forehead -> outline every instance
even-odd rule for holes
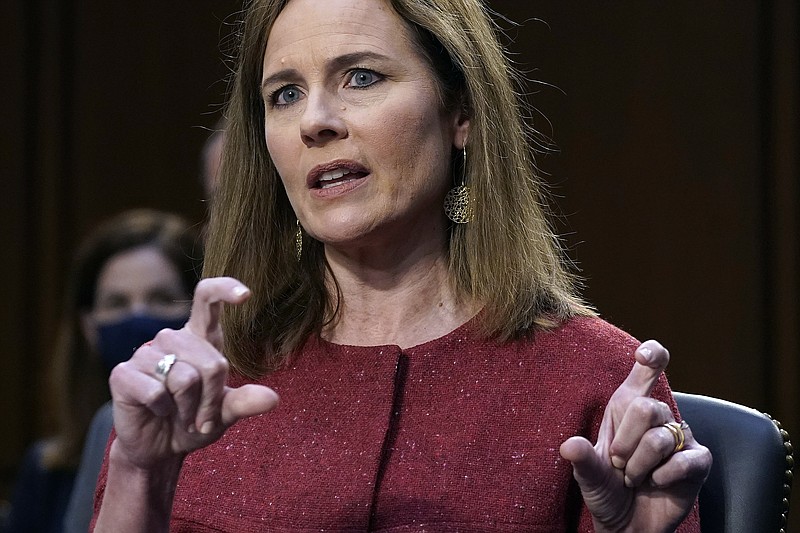
[[[264,59],[265,66],[271,63],[284,62],[287,58],[307,56],[313,54],[331,54],[341,51],[342,47],[357,49],[367,47],[388,54],[407,52],[413,44],[408,27],[404,21],[395,11],[387,0],[290,0],[276,19],[269,34]]]
[[[152,286],[166,284],[180,286],[180,279],[176,267],[157,248],[146,246],[123,251],[111,257],[102,268],[97,284],[98,293],[109,291],[134,292],[147,289]]]

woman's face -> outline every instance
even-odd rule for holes
[[[173,263],[154,247],[144,246],[125,251],[111,257],[102,268],[97,282],[92,313],[94,320],[99,323],[113,322],[131,314],[139,314],[171,319],[188,315],[190,295],[185,292],[178,272]]]
[[[463,147],[469,123],[460,113],[444,111],[438,99],[436,78],[425,58],[415,49],[413,36],[386,0],[291,0],[279,15],[269,35],[264,57],[262,91],[266,109],[265,130],[267,147],[279,173],[294,210],[305,230],[317,239],[336,246],[369,245],[410,238],[444,240],[445,221],[442,206],[445,193],[452,186],[449,171],[452,149]]]
[[[128,359],[137,347],[153,338],[163,328],[181,328],[189,315],[191,295],[185,292],[178,270],[173,263],[154,247],[142,246],[118,253],[109,259],[102,268],[96,283],[93,308],[81,316],[82,331],[87,342],[98,355],[108,372],[117,364]]]

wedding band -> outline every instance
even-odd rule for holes
[[[689,427],[685,422],[678,423],[673,421],[674,422],[663,423],[665,424],[661,425],[671,432],[673,437],[675,441],[675,445],[672,453],[680,452],[684,447],[685,441],[685,436],[684,429]]]
[[[158,376],[164,380],[166,380],[167,376],[177,359],[175,354],[166,354],[158,361],[155,368],[155,372]]]

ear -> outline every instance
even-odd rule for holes
[[[470,130],[470,120],[465,110],[460,109],[454,118],[454,128],[453,145],[458,150],[463,150],[466,144]]]
[[[80,313],[80,321],[81,331],[88,345],[93,351],[97,352],[97,344],[98,342],[96,326],[93,318],[91,312],[85,311]]]

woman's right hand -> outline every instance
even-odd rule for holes
[[[202,280],[197,286],[189,320],[181,330],[161,330],[153,341],[139,348],[130,360],[115,367],[111,374],[110,385],[113,399],[114,423],[117,436],[111,450],[111,461],[124,461],[130,467],[147,470],[181,462],[188,453],[216,441],[230,425],[242,418],[267,412],[277,405],[278,395],[269,388],[257,385],[246,385],[236,389],[226,386],[228,363],[222,354],[222,335],[219,318],[223,303],[240,304],[250,296],[250,290],[237,280],[232,278],[212,278]],[[157,363],[167,354],[175,354],[176,361],[164,377],[156,372]]]

